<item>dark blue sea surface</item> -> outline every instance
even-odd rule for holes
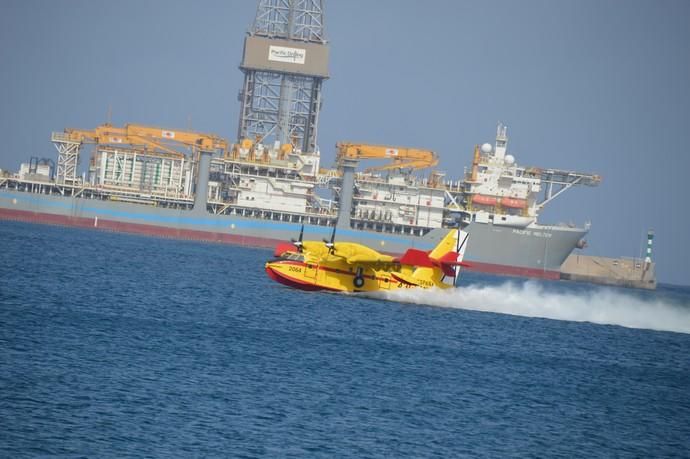
[[[558,282],[536,282],[466,273],[457,291],[417,293],[391,300],[290,290],[270,281],[262,268],[271,251],[0,221],[0,457],[445,457],[687,457],[690,449],[690,289],[662,285],[657,292],[641,292]]]

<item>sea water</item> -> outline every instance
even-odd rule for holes
[[[7,457],[517,457],[683,457],[690,451],[690,288],[661,285],[654,293],[561,282],[537,282],[466,273],[455,291],[398,291],[369,297],[290,290],[268,279],[263,266],[271,251],[0,221],[0,456]]]

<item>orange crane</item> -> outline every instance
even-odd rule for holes
[[[121,128],[115,127],[107,123],[90,130],[84,130],[68,128],[64,130],[70,140],[82,143],[143,145],[156,151],[164,152],[176,157],[181,157],[185,155],[171,147],[179,145],[205,151],[211,151],[218,150],[227,151],[228,145],[226,140],[215,135],[198,133],[189,131],[172,130],[135,124],[128,124]]]
[[[357,144],[346,142],[338,142],[336,145],[337,153],[336,160],[339,164],[345,159],[389,159],[393,161],[387,164],[366,169],[366,171],[376,171],[396,169],[421,169],[435,167],[438,163],[438,158],[434,151],[411,148],[364,144]]]

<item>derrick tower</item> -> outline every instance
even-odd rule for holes
[[[280,142],[280,144],[292,144],[294,148],[306,152],[313,152],[316,148],[318,120],[322,99],[322,83],[328,76],[328,48],[324,33],[323,0],[260,0],[254,22],[245,39],[243,58],[240,67],[244,74],[244,83],[239,95],[241,106],[238,130],[238,139],[260,139],[262,143]]]

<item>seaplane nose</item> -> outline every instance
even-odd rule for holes
[[[272,267],[272,263],[268,262],[265,265],[265,270],[268,276],[272,279],[276,281],[280,281],[281,278],[277,274]]]

